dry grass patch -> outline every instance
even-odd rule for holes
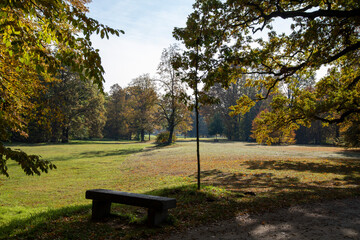
[[[355,192],[360,183],[360,153],[333,147],[279,146],[264,146],[237,142],[221,143],[201,142],[201,154],[202,184],[216,186],[233,192],[248,193],[255,193],[257,198],[267,196],[276,200],[279,195],[289,195],[289,201],[304,202],[315,199],[325,199],[349,196],[346,192]],[[135,155],[124,165],[133,169],[134,174],[145,174],[151,176],[161,176],[165,178],[169,176],[178,176],[184,178],[190,183],[195,183],[196,173],[196,167],[195,146],[194,142],[180,142],[175,145],[159,149],[152,149]],[[300,199],[294,199],[290,196],[296,196]]]

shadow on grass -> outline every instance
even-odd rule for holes
[[[76,157],[74,158],[89,158],[98,157],[115,156],[128,155],[137,153],[143,151],[143,149],[122,149],[118,150],[114,150],[112,151],[105,150],[107,151],[89,151],[81,153]]]
[[[153,231],[153,229],[148,229],[141,219],[135,219],[138,211],[129,206],[123,207],[117,210],[118,215],[112,214],[110,218],[103,222],[95,222],[91,221],[91,205],[83,205],[81,206],[67,207],[36,214],[27,219],[15,220],[4,226],[0,226],[0,239],[8,240],[23,239],[47,239],[49,240],[56,239],[121,239],[127,236],[131,236],[138,231],[140,233],[145,232],[147,235]]]
[[[359,149],[355,150],[351,149],[345,149],[339,152],[335,152],[345,157],[350,158],[356,158],[360,160],[360,151]]]
[[[60,208],[62,209],[50,210],[45,212],[34,214],[30,217],[25,219],[15,220],[6,225],[0,226],[0,239],[35,239],[40,238],[41,233],[46,239],[50,239],[51,237],[51,232],[60,227],[63,226],[66,221],[77,216],[82,215],[89,212],[91,208],[90,204],[85,206],[79,206]],[[55,238],[55,235],[52,236]]]
[[[360,172],[360,159],[352,159],[340,160],[342,159],[336,160],[334,159],[329,161],[335,164],[316,162],[307,162],[279,160],[271,160],[267,161],[257,160],[245,161],[244,164],[248,165],[248,169],[254,170],[259,169],[284,170],[292,170],[301,172],[308,171],[316,173],[323,173],[346,174],[350,174],[353,172]]]
[[[240,191],[243,183],[239,184],[233,181],[239,180],[239,176],[235,174],[229,174],[216,170],[208,172],[204,172],[203,176],[211,176],[217,180],[210,185],[203,185],[201,190],[197,191],[195,183],[178,187],[159,189],[145,193],[147,194],[177,198],[177,207],[169,210],[170,217],[172,223],[158,228],[150,228],[145,225],[146,210],[136,207],[114,204],[112,211],[115,215],[104,222],[90,222],[91,206],[87,205],[58,209],[34,215],[28,219],[12,221],[9,225],[0,227],[0,239],[127,239],[148,239],[157,234],[169,234],[177,230],[184,230],[188,228],[236,217],[241,212],[263,212],[300,203],[312,202],[319,200],[353,196],[358,194],[359,189],[345,189],[329,188],[325,186],[311,187],[300,186],[295,179],[275,179],[278,189],[295,185],[294,191],[286,192],[273,192],[269,194],[260,194],[256,196],[251,196],[235,191],[234,187]],[[254,185],[258,187],[268,187],[267,175],[260,175],[257,180],[252,179]]]
[[[200,139],[199,142],[207,143],[222,144],[235,143],[238,141],[232,141],[225,139],[216,139],[219,141],[215,141],[215,139],[211,138],[207,139]],[[196,139],[177,139],[176,142],[196,142]]]
[[[118,156],[122,156],[129,155],[141,152],[149,152],[158,148],[156,147],[150,146],[152,147],[142,148],[137,148],[121,149],[115,150],[95,151],[87,151],[76,154],[56,157],[46,158],[46,160],[48,160],[52,162],[55,161],[64,161],[78,159],[90,158],[101,157]],[[12,161],[6,165],[10,166],[16,166],[19,164],[18,163]]]
[[[64,156],[50,158],[47,160],[54,161],[63,161],[76,159],[91,158],[100,157],[117,156],[121,156],[133,154],[138,153],[144,151],[144,149],[140,148],[135,148],[133,149],[121,149],[117,150],[93,151],[88,151],[77,154]]]
[[[156,234],[167,230],[172,231],[175,227],[188,226],[193,223],[203,223],[210,219],[222,219],[225,211],[227,215],[233,212],[230,208],[237,203],[228,197],[232,194],[224,190],[212,187],[204,187],[202,191],[197,191],[195,184],[186,186],[153,190],[144,194],[172,197],[177,198],[177,208],[169,210],[170,217],[167,224],[159,228],[151,228],[146,226],[146,217],[147,213],[146,209],[125,205],[117,204],[113,204],[112,209],[112,216],[104,222],[94,222],[90,221],[91,211],[91,205],[87,205],[58,209],[36,214],[31,217],[26,219],[13,221],[5,226],[0,226],[0,239],[103,239],[135,239],[148,238]]]
[[[133,154],[145,151],[150,151],[147,149],[145,150],[140,148],[138,149],[122,149],[110,151],[109,150],[103,151],[88,151],[77,154],[57,157],[48,158],[45,160],[54,161],[65,161],[70,160],[87,158],[102,157],[117,156],[121,156]],[[10,166],[16,166],[19,164],[11,160],[11,162],[6,165]]]
[[[132,144],[141,143],[141,142],[133,140],[111,140],[105,139],[107,140],[73,140],[67,143],[53,143],[49,142],[43,143],[27,143],[17,142],[5,143],[6,148],[7,147],[22,146],[29,146],[27,147],[36,146],[57,146],[72,145],[76,145],[95,144],[103,145],[106,144],[111,144],[115,145],[117,144],[121,145]]]

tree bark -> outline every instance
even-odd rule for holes
[[[62,128],[62,143],[68,143],[69,141],[69,127],[66,126]]]
[[[168,130],[169,132],[169,137],[167,143],[167,144],[171,144],[173,140],[174,126],[175,128],[174,124],[175,126],[173,119],[169,122]]]
[[[140,139],[142,142],[146,140],[144,140],[145,138],[145,131],[143,128],[141,131],[141,139]]]

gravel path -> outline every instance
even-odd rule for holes
[[[353,198],[355,199],[337,200],[320,203],[296,206],[289,208],[277,210],[276,212],[265,213],[260,215],[243,215],[239,216],[235,219],[221,222],[207,226],[191,229],[184,233],[177,233],[171,236],[165,238],[170,240],[201,239],[210,239],[237,240],[244,239],[248,240],[267,239],[271,240],[294,239],[324,239],[328,240],[349,239],[360,239],[360,198]]]

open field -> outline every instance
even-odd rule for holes
[[[11,146],[29,152],[39,154],[44,158],[51,160],[57,165],[58,169],[39,176],[25,176],[17,166],[10,162],[10,178],[0,177],[0,238],[27,238],[58,239],[74,238],[81,239],[148,237],[159,233],[229,218],[247,212],[262,212],[301,203],[350,197],[359,195],[360,176],[360,152],[331,147],[309,146],[262,146],[251,143],[223,142],[216,143],[208,141],[201,142],[201,156],[203,189],[196,192],[195,181],[196,170],[195,141],[181,140],[175,145],[159,148],[150,143],[100,141],[96,142],[77,141],[67,145],[59,145]],[[160,229],[149,229],[143,225],[146,214],[144,209],[115,205],[113,210],[121,217],[111,219],[105,223],[93,223],[89,221],[92,203],[84,198],[85,190],[94,188],[105,188],[124,191],[155,194],[177,198],[178,207],[170,211],[171,215],[170,224]]]

